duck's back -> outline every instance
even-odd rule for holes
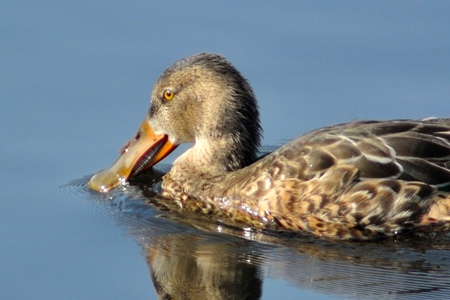
[[[252,212],[272,221],[285,229],[304,230],[323,236],[345,238],[368,238],[380,235],[392,235],[412,227],[437,226],[446,226],[450,220],[450,119],[434,119],[418,120],[408,120],[355,122],[319,129],[296,139],[248,167],[227,178],[229,194],[238,194],[246,199]]]
[[[330,167],[337,165],[350,164],[358,168],[360,180],[378,178],[401,179],[409,181],[419,181],[430,184],[437,185],[450,184],[450,119],[427,119],[419,121],[406,120],[388,121],[374,121],[356,122],[334,126],[314,131],[296,140],[280,151],[280,156],[293,156],[292,149],[298,149],[306,165],[305,179],[314,177]]]

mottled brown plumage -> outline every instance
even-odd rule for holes
[[[448,229],[450,222],[450,119],[437,119],[352,122],[316,130],[294,140],[272,153],[256,161],[256,153],[260,139],[260,124],[256,101],[248,83],[232,65],[221,56],[212,54],[199,54],[179,61],[163,73],[153,90],[150,110],[141,130],[124,151],[133,153],[144,138],[140,135],[150,127],[156,134],[134,164],[128,165],[133,170],[145,158],[145,167],[149,167],[164,157],[153,158],[162,144],[176,145],[186,142],[194,142],[193,146],[175,161],[171,170],[163,177],[162,194],[176,202],[184,209],[210,215],[230,224],[264,229],[304,231],[323,237],[346,239],[367,239],[398,234],[406,230]],[[103,176],[91,179],[90,186],[98,190],[107,190],[113,186]],[[115,165],[107,171],[108,175],[119,167]]]

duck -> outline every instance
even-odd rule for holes
[[[111,167],[95,174],[88,180],[88,186],[94,191],[106,193],[119,186],[127,184],[130,179],[151,168],[182,143],[193,143],[191,147],[174,160],[170,170],[163,176],[159,191],[162,197],[174,203],[182,209],[196,214],[213,217],[219,222],[227,225],[262,231],[301,232],[324,238],[347,240],[364,240],[397,236],[406,232],[447,232],[450,226],[450,118],[428,118],[420,120],[355,121],[314,130],[290,141],[271,153],[258,157],[262,133],[258,105],[252,88],[238,70],[222,55],[211,53],[200,53],[181,59],[164,71],[157,81],[151,94],[150,107],[137,133],[122,147],[119,157]]]

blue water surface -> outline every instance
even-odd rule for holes
[[[148,264],[149,257],[162,265],[167,257],[194,259],[193,263],[208,262],[209,254],[222,248],[224,268],[208,270],[216,272],[235,268],[252,272],[264,299],[405,298],[444,298],[449,294],[450,262],[450,242],[446,239],[436,242],[354,245],[286,239],[263,241],[231,232],[220,234],[157,217],[161,213],[145,206],[144,199],[136,198],[145,207],[131,213],[116,203],[127,203],[132,197],[124,193],[111,200],[97,198],[80,184],[86,176],[110,165],[116,158],[121,145],[131,137],[148,109],[148,99],[153,84],[163,70],[180,58],[199,52],[215,52],[223,54],[248,78],[259,100],[265,145],[277,145],[315,128],[358,119],[423,118],[433,116],[450,117],[450,3],[445,1],[235,1],[5,1],[0,12],[0,160],[3,188],[0,215],[0,299],[157,299]],[[164,161],[167,165],[182,152],[182,147]],[[201,266],[214,266],[212,261]]]

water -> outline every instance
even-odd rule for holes
[[[347,298],[444,298],[449,293],[450,251],[448,237],[365,244],[334,243],[303,237],[266,237],[224,228],[220,229],[198,220],[187,221],[151,207],[136,191],[116,191],[115,199],[99,199],[81,184],[89,174],[111,165],[122,144],[132,136],[148,107],[148,97],[154,81],[165,68],[180,58],[197,52],[210,51],[225,54],[252,84],[259,101],[266,145],[276,145],[314,128],[357,119],[421,118],[431,116],[450,116],[450,34],[449,5],[445,2],[412,1],[398,2],[273,2],[262,5],[256,2],[228,2],[206,5],[202,2],[56,2],[9,2],[0,10],[0,80],[0,146],[1,179],[4,185],[0,218],[0,299],[157,299],[150,271],[163,283],[177,275],[168,272],[174,265],[182,273],[196,265],[198,276],[180,276],[194,281],[204,274],[237,292],[262,293],[262,299],[308,297],[312,299]],[[184,150],[180,149],[165,160],[166,165]],[[250,281],[232,280],[244,275]]]

